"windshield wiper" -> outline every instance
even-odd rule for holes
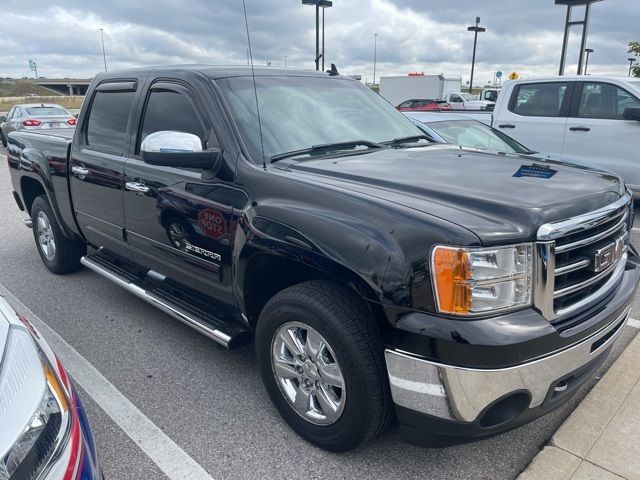
[[[426,140],[430,143],[434,143],[430,137],[426,135],[415,135],[411,136],[403,137],[396,138],[392,140],[387,142],[383,142],[384,145],[389,145],[394,146],[401,145],[409,143],[415,143],[421,140]]]
[[[307,154],[309,155],[336,151],[349,150],[353,149],[359,146],[363,146],[376,149],[380,148],[384,148],[384,146],[378,143],[366,140],[353,140],[355,141],[350,141],[315,145],[309,148],[302,149],[283,153],[274,155],[270,157],[270,162],[273,163],[286,158]]]

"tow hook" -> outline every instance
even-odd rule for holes
[[[33,225],[32,219],[30,218],[28,218],[23,220],[24,225],[28,228],[31,229]]]

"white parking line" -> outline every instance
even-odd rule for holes
[[[105,412],[145,453],[171,480],[214,480],[211,476],[194,460],[149,419],[114,386],[88,361],[10,292],[0,283],[0,294],[20,313],[25,315],[42,334],[60,359],[65,368],[73,378]]]
[[[640,320],[634,319],[630,317],[629,317],[626,324],[637,329],[640,329]]]

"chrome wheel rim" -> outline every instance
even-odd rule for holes
[[[39,247],[45,257],[49,261],[53,261],[55,258],[56,250],[56,246],[51,224],[47,216],[44,212],[40,211],[37,217],[37,230]]]
[[[335,354],[328,341],[314,329],[301,322],[289,322],[279,327],[272,340],[272,370],[281,392],[294,411],[306,420],[317,425],[329,425],[338,421],[344,409],[346,397],[345,381]]]
[[[188,236],[186,231],[184,227],[179,223],[171,223],[168,230],[170,240],[176,248],[182,248],[186,245]]]

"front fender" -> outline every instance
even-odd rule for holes
[[[430,281],[428,256],[431,244],[463,241],[455,227],[446,221],[434,218],[426,219],[424,215],[417,212],[395,212],[379,205],[361,206],[358,217],[320,209],[316,203],[287,202],[282,204],[266,203],[252,205],[243,210],[234,248],[238,255],[235,279],[237,292],[242,292],[246,265],[252,254],[267,252],[315,269],[331,277],[362,285],[368,300],[390,308],[433,310],[434,303]]]

